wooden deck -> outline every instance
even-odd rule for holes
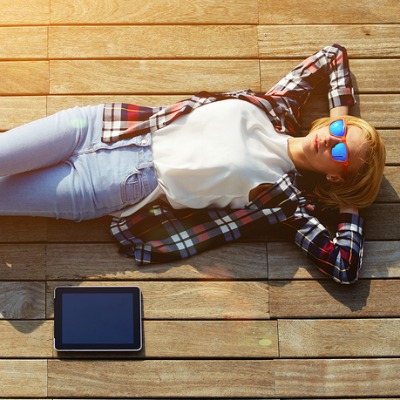
[[[361,281],[353,286],[340,286],[321,275],[284,237],[260,237],[209,252],[185,262],[142,268],[135,267],[131,261],[119,256],[108,232],[108,218],[78,224],[33,217],[29,219],[0,217],[0,398],[219,398],[400,398],[400,93],[400,3],[396,0],[339,0],[333,1],[249,0],[0,0],[0,132],[67,107],[117,100],[152,105],[168,104],[200,90],[221,91],[249,88],[264,92],[300,60],[326,45],[337,42],[347,47],[360,101],[353,111],[376,125],[387,142],[388,154],[384,183],[376,203],[365,212],[368,239]],[[137,355],[61,355],[53,351],[53,287],[60,285],[133,285],[143,288],[145,348]],[[316,116],[327,115],[326,104],[318,105],[316,97],[310,101],[304,121],[304,129]]]

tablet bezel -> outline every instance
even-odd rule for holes
[[[139,351],[142,347],[142,297],[140,288],[135,286],[120,287],[83,287],[63,286],[54,288],[54,348],[58,351]],[[132,294],[133,308],[134,309],[132,322],[134,335],[133,342],[124,344],[114,344],[110,343],[94,344],[87,343],[71,344],[63,343],[62,336],[63,319],[62,316],[62,299],[64,293],[85,293],[89,294],[94,293],[98,294],[117,293],[127,293]]]

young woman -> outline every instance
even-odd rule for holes
[[[385,147],[379,135],[367,122],[347,115],[354,98],[346,50],[338,44],[324,48],[301,63],[266,94],[258,95],[248,90],[244,91],[214,94],[204,92],[192,98],[167,107],[145,107],[116,103],[67,110],[12,130],[0,135],[0,215],[42,216],[79,220],[90,219],[112,214],[111,232],[120,244],[122,252],[134,258],[139,265],[188,257],[221,244],[283,224],[294,230],[295,242],[318,267],[338,282],[349,283],[356,281],[361,264],[363,244],[362,221],[357,210],[372,203],[379,189],[385,161]],[[318,120],[305,138],[300,135],[300,109],[313,89],[324,81],[328,82],[330,117]],[[340,219],[336,236],[332,241],[327,230],[311,213],[314,199],[326,206],[340,207]],[[302,175],[310,173],[318,176],[312,193],[308,193],[301,184]]]

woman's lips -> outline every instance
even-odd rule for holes
[[[314,143],[314,147],[316,152],[318,152],[319,146],[318,136],[315,136]]]

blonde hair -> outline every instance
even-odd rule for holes
[[[326,179],[320,179],[314,188],[314,193],[325,207],[345,207],[349,206],[359,208],[365,208],[372,204],[378,194],[382,179],[386,156],[386,151],[384,142],[374,127],[364,120],[360,118],[352,116],[344,116],[343,118],[348,126],[355,126],[361,129],[365,136],[366,152],[365,158],[361,167],[356,171],[348,173],[345,177],[343,183],[337,183],[331,182]],[[328,126],[332,120],[331,118],[322,118],[315,121],[312,125],[310,132],[316,129]]]

